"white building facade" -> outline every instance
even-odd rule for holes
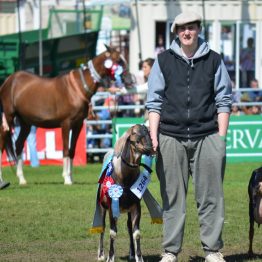
[[[129,60],[131,72],[137,72],[139,61],[151,57],[157,57],[155,52],[159,37],[163,38],[165,48],[168,48],[170,43],[174,37],[170,32],[170,27],[176,15],[185,10],[192,10],[200,14],[204,19],[203,28],[203,32],[212,49],[222,54],[232,80],[235,82],[237,88],[244,87],[241,74],[240,60],[241,50],[246,47],[248,38],[253,38],[254,42],[255,50],[254,77],[258,79],[261,87],[262,85],[262,49],[257,47],[262,46],[262,0],[221,0],[217,1],[211,0],[124,0],[125,3],[129,1],[131,9],[131,27],[129,33]],[[83,0],[19,0],[19,7],[20,11],[18,17],[18,11],[17,0],[4,0],[0,2],[0,35],[17,32],[19,31],[19,26],[21,31],[39,29],[41,21],[41,28],[46,28],[48,23],[49,10],[53,8],[60,9],[69,9],[74,10],[83,8]],[[124,1],[116,0],[84,0],[85,4],[88,9],[95,5],[121,4]],[[40,12],[40,4],[42,8]]]
[[[130,33],[130,67],[131,71],[137,71],[140,58],[143,60],[149,57],[155,57],[155,50],[159,33],[164,39],[165,48],[168,48],[170,43],[175,36],[169,32],[171,25],[176,15],[185,10],[191,10],[197,12],[204,18],[204,27],[206,31],[207,39],[210,44],[211,48],[224,56],[231,78],[235,83],[237,88],[241,85],[240,54],[242,48],[246,47],[247,38],[253,37],[255,45],[255,77],[262,85],[262,52],[261,48],[256,48],[262,46],[262,0],[234,0],[230,1],[226,0],[215,1],[209,0],[201,1],[171,0],[162,1],[142,0],[140,1],[132,1],[131,5],[133,18],[132,21],[132,27]]]

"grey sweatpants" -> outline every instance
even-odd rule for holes
[[[203,249],[207,251],[217,251],[223,247],[222,234],[224,219],[224,207],[223,180],[225,168],[226,154],[226,143],[220,138],[218,134],[213,134],[197,140],[179,139],[159,134],[159,150],[156,162],[156,169],[157,175],[160,181],[160,186],[163,208],[163,248],[167,251],[175,253],[179,253],[181,250],[183,239],[186,214],[186,199],[189,177],[192,174],[200,226],[200,236]]]

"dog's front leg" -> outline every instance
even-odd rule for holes
[[[102,210],[102,214],[103,228],[103,232],[100,233],[100,237],[98,251],[98,261],[103,261],[105,260],[104,249],[104,240],[105,226],[106,210],[106,209],[101,206]]]
[[[139,227],[140,228],[141,210],[141,206],[139,201],[134,209],[134,210],[131,211],[131,218],[133,226],[133,238],[135,246],[135,256],[136,262],[143,262],[142,251],[141,253],[140,237],[141,239],[140,231]]]
[[[117,219],[113,218],[112,211],[113,210],[109,209],[109,213],[110,227],[110,244],[109,255],[107,259],[107,262],[114,262],[115,253],[114,248],[114,242],[116,238],[117,234]]]
[[[253,205],[252,196],[253,195],[249,194],[250,198],[249,203],[249,225],[250,223],[249,232],[249,249],[248,253],[250,257],[251,256],[253,255],[253,250],[252,245],[253,245],[254,229],[254,214]]]
[[[131,216],[131,212],[128,212],[127,228],[128,230],[130,242],[129,253],[129,260],[133,260],[135,257],[135,249],[134,244],[133,233],[133,229]]]

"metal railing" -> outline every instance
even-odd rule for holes
[[[106,106],[95,106],[95,102],[98,97],[101,99],[102,98],[107,98],[113,95],[107,92],[97,92],[92,98],[91,102],[93,106],[93,110],[95,111],[99,111],[104,109],[108,109],[108,107]],[[127,110],[133,110],[140,109],[144,110],[145,109],[145,105],[144,104],[140,105],[134,104],[136,105],[116,105],[115,109],[112,110],[118,110],[116,111]],[[113,138],[113,134],[109,133],[101,134],[93,134],[87,133],[86,140],[91,139],[100,139],[107,138],[111,139]],[[96,125],[100,125],[104,124],[108,125],[112,125],[112,120],[85,120],[85,124],[88,126]],[[262,108],[262,102],[236,102],[232,104],[235,105],[239,107],[250,106],[261,106]],[[100,153],[104,153],[113,148],[98,148],[94,147],[96,148],[87,148],[87,153],[95,154]],[[255,90],[251,88],[242,88],[240,89],[232,89],[233,93],[238,92],[242,93],[247,92],[251,92]],[[118,96],[125,95],[120,93],[117,93],[114,95],[117,102],[117,100]],[[138,94],[135,92],[131,92],[127,94]],[[258,89],[258,91],[262,91],[262,89]]]

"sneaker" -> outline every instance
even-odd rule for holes
[[[223,258],[223,257],[222,253],[218,252],[211,252],[207,254],[205,258],[205,262],[226,262]]]
[[[172,253],[166,252],[161,255],[162,259],[159,261],[162,262],[177,262],[178,260],[176,255]]]
[[[11,184],[8,182],[0,181],[0,190],[5,188],[9,186]]]

